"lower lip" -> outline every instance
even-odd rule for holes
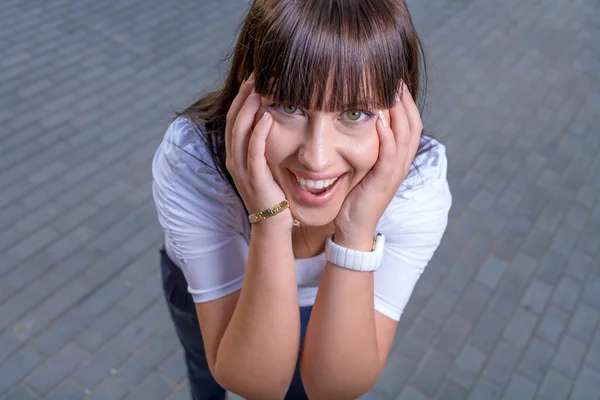
[[[294,174],[290,171],[289,173],[292,187],[296,198],[302,204],[307,206],[318,207],[330,203],[335,196],[339,189],[340,183],[344,178],[346,174],[341,175],[328,190],[320,194],[313,194],[305,190],[301,187]]]

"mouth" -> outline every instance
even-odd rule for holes
[[[295,197],[302,205],[315,207],[322,206],[327,204],[333,200],[340,186],[340,183],[347,173],[345,173],[336,177],[320,180],[313,180],[300,177],[289,170],[289,174],[291,183]]]
[[[295,175],[297,182],[300,186],[300,188],[314,195],[318,195],[326,192],[326,191],[331,189],[339,177],[323,180],[312,180],[303,178]]]

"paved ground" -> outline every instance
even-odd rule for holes
[[[0,399],[122,399],[188,399],[181,354],[159,290],[157,254],[160,236],[150,192],[150,159],[174,110],[182,107],[207,88],[217,86],[223,73],[213,64],[230,45],[233,30],[249,3],[245,0],[162,1],[138,0],[103,2],[87,0],[4,0],[0,20]],[[532,399],[600,399],[600,155],[600,3],[596,0],[430,0],[426,2],[410,1],[416,23],[424,38],[431,62],[430,106],[424,122],[449,147],[450,179],[455,201],[447,236],[416,290],[404,316],[386,369],[368,399]]]

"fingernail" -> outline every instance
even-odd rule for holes
[[[384,127],[388,128],[388,124],[384,116],[382,111],[379,111],[378,114],[378,116],[382,123]]]
[[[267,121],[271,118],[271,116],[269,112],[264,112],[261,118],[262,120]]]
[[[248,79],[248,83],[254,83],[254,73],[252,72],[249,77]]]

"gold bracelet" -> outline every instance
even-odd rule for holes
[[[289,208],[289,202],[286,198],[285,200],[273,207],[262,211],[251,214],[248,217],[251,224],[261,221],[276,215]]]

